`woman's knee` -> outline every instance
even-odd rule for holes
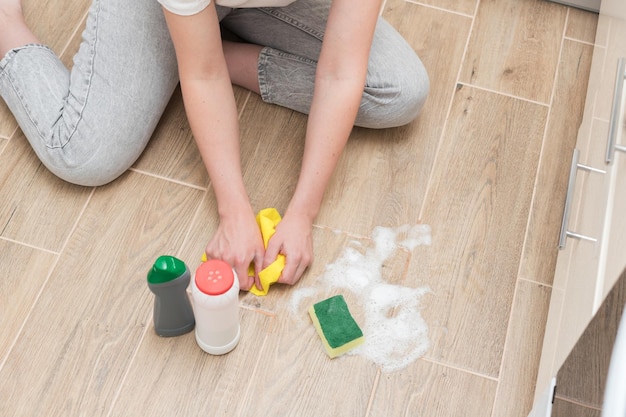
[[[366,86],[356,125],[373,128],[384,128],[400,126],[409,123],[418,116],[426,100],[430,87],[429,78],[425,67],[413,48],[391,24],[380,18],[377,26],[370,53]]]
[[[65,181],[82,186],[100,186],[110,183],[120,176],[132,166],[142,153],[149,139],[149,135],[134,135],[134,137],[117,135],[113,132],[102,129],[103,134],[97,135],[92,134],[88,137],[77,132],[68,140],[63,140],[64,146],[33,147],[44,165],[54,174]]]
[[[393,71],[388,71],[383,81],[376,85],[366,87],[356,123],[357,126],[372,128],[386,128],[402,126],[409,123],[418,117],[425,103],[430,90],[430,81],[426,70],[419,57],[416,56],[400,67],[396,67]]]
[[[58,157],[48,158],[44,157],[40,158],[43,164],[55,175],[61,179],[70,183],[78,185],[91,187],[104,185],[113,181],[125,172],[133,164],[123,165],[106,163],[95,155],[91,159],[84,161],[69,160],[64,157]]]

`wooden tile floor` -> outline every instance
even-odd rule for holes
[[[0,398],[1,416],[404,416],[523,417],[531,410],[549,300],[568,169],[584,101],[597,15],[540,0],[386,0],[383,13],[420,54],[431,76],[432,92],[421,117],[409,126],[383,131],[355,129],[330,186],[314,232],[316,259],[296,288],[274,287],[266,298],[241,294],[242,339],[237,349],[223,357],[209,357],[198,348],[192,333],[176,338],[158,338],[152,330],[152,296],[146,285],[146,272],[159,254],[177,255],[195,269],[206,242],[216,227],[215,200],[186,122],[179,92],[173,98],[148,148],[132,170],[110,185],[88,189],[63,183],[41,166],[7,109],[0,103]],[[406,224],[430,224],[433,244],[396,250],[383,266],[385,280],[412,288],[427,287],[431,290],[420,299],[420,312],[428,328],[428,352],[402,370],[387,373],[359,354],[328,360],[306,316],[305,306],[294,313],[290,306],[296,291],[311,286],[347,247],[371,248],[374,227],[394,228]],[[237,87],[236,94],[241,113],[243,170],[254,208],[285,207],[297,180],[306,116],[263,103],[257,96]],[[25,0],[25,15],[37,34],[69,63],[78,43],[89,0]]]

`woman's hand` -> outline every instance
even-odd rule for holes
[[[208,259],[220,259],[231,265],[237,273],[241,290],[249,290],[255,283],[259,289],[260,285],[258,275],[259,267],[263,262],[265,252],[260,231],[252,211],[248,213],[230,213],[220,218],[220,223],[216,232],[208,244],[205,251]],[[251,261],[255,266],[255,276],[248,276],[248,270]]]
[[[275,233],[269,241],[263,262],[263,269],[275,261],[279,253],[285,255],[286,259],[286,263],[278,282],[291,285],[295,284],[301,277],[306,269],[311,263],[313,258],[312,235],[312,219],[308,216],[304,214],[286,211],[284,218],[278,223]]]

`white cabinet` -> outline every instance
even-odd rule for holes
[[[598,12],[600,8],[601,0],[550,0],[555,2],[591,11]]]
[[[626,267],[626,152],[625,124],[626,120],[626,97],[624,80],[626,68],[626,0],[603,0],[601,7],[583,119],[572,159],[572,167],[562,230],[561,249],[558,257],[537,384],[536,403],[541,401],[553,378],[617,279]]]

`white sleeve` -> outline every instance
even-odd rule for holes
[[[175,14],[179,15],[188,16],[196,14],[200,12],[206,8],[210,4],[211,0],[157,0],[161,5],[169,11]]]

